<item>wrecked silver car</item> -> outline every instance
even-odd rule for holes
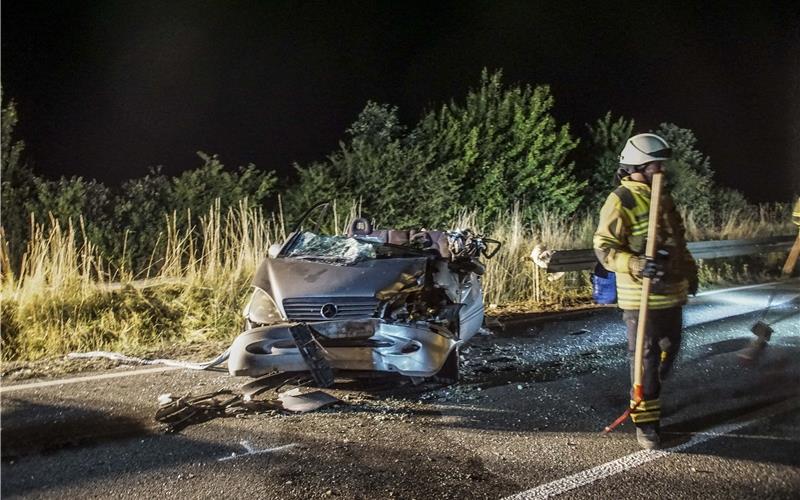
[[[228,367],[231,375],[256,377],[273,372],[310,372],[318,385],[329,386],[333,381],[333,371],[394,373],[418,379],[437,375],[450,380],[457,378],[458,347],[476,334],[482,326],[484,312],[480,279],[484,269],[479,257],[491,258],[501,246],[499,242],[478,236],[468,230],[450,231],[427,231],[377,230],[365,219],[354,219],[346,235],[327,235],[317,226],[309,229],[309,215],[326,204],[321,204],[309,211],[283,244],[274,245],[254,277],[252,296],[244,311],[245,329],[231,345]]]

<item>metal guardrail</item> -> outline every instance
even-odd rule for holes
[[[792,236],[773,237],[739,240],[719,240],[695,242],[688,242],[688,248],[695,259],[712,259],[756,254],[789,251],[796,237]],[[590,249],[582,249],[578,250],[566,250],[554,252],[547,267],[547,272],[558,272],[593,269],[597,262],[594,251]]]

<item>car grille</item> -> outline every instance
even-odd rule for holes
[[[368,318],[374,315],[378,302],[375,297],[304,297],[302,298],[287,298],[283,300],[284,310],[289,320],[298,321],[318,321],[342,319],[353,319]],[[326,318],[321,311],[325,305],[329,314]],[[336,313],[331,316],[331,304],[335,307]]]

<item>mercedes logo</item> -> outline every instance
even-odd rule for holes
[[[335,317],[338,312],[338,309],[336,305],[332,303],[326,303],[321,307],[320,312],[321,316],[327,319],[331,319],[331,318]]]

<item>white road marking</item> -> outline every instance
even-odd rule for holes
[[[773,407],[768,414],[746,421],[727,424],[715,427],[706,432],[693,435],[689,441],[664,450],[644,450],[627,455],[618,459],[533,488],[507,497],[503,500],[535,500],[553,497],[590,484],[602,479],[621,473],[652,461],[660,459],[693,447],[705,442],[733,432],[784,412],[794,406],[797,401],[786,401]]]
[[[174,367],[157,367],[155,368],[150,368],[120,372],[108,373],[88,376],[67,378],[20,384],[5,386],[0,387],[0,393],[45,387],[79,383],[97,380],[119,378],[176,370],[179,369]]]
[[[504,409],[493,408],[489,408],[484,406],[468,405],[461,405],[438,403],[428,403],[433,407],[437,409],[450,410],[467,410],[480,411],[484,413],[500,413],[504,414],[515,413],[510,410]]]
[[[662,435],[705,435],[717,437],[722,437],[742,439],[767,440],[794,442],[800,442],[800,439],[780,436],[758,435],[733,433],[723,434],[715,432],[663,432]]]
[[[254,449],[248,441],[241,441],[241,444],[247,452],[240,454],[233,453],[229,456],[223,457],[218,459],[219,462],[227,461],[248,456],[280,451],[297,446],[297,443],[292,443],[276,447],[258,450]]]

